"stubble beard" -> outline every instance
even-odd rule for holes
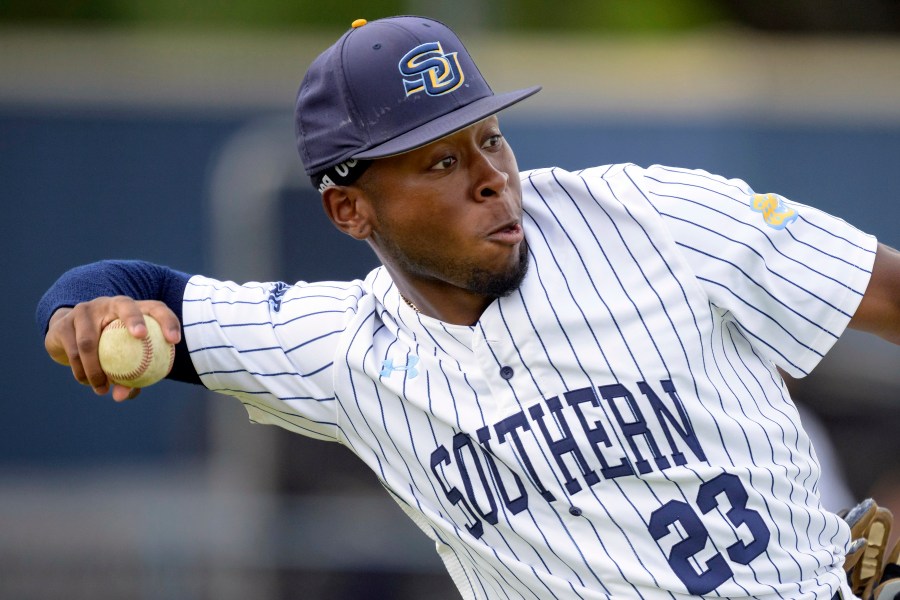
[[[523,239],[519,247],[518,262],[505,272],[499,273],[490,272],[484,269],[473,266],[470,270],[467,286],[467,290],[492,298],[501,298],[510,295],[520,287],[527,273],[529,266],[529,256],[527,242]]]
[[[530,262],[527,241],[523,239],[519,246],[518,260],[504,271],[500,272],[489,270],[471,261],[461,261],[448,264],[437,264],[427,259],[415,260],[395,244],[389,236],[381,238],[379,246],[391,259],[392,263],[401,270],[424,279],[440,279],[476,294],[491,298],[507,297],[520,287],[527,273]]]

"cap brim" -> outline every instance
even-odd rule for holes
[[[352,155],[353,159],[372,159],[383,158],[407,152],[426,145],[482,120],[512,105],[533,95],[542,89],[540,85],[524,89],[490,96],[479,99],[379,145]]]

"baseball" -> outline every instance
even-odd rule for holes
[[[123,321],[116,319],[104,328],[99,339],[98,353],[101,366],[111,382],[132,388],[142,388],[153,384],[164,378],[171,370],[175,354],[175,347],[165,339],[160,326],[156,320],[148,315],[143,315],[149,334],[141,340],[131,335]]]

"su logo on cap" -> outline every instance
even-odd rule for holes
[[[408,52],[399,62],[399,70],[404,77],[403,81],[407,97],[413,94],[424,90],[429,96],[437,96],[449,93],[457,89],[463,84],[465,77],[460,66],[457,52],[445,54],[439,41],[419,45]]]

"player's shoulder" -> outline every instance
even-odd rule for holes
[[[519,175],[522,182],[587,177],[602,177],[608,174],[617,172],[630,164],[609,164],[607,165],[597,166],[581,169],[572,170],[558,166],[551,166],[531,169],[520,171]]]
[[[569,197],[602,194],[604,189],[608,189],[626,184],[633,188],[643,186],[649,169],[633,163],[615,163],[588,167],[583,169],[571,170],[555,166],[528,170],[519,172],[524,196],[535,195],[545,197],[555,195]]]
[[[577,169],[568,169],[557,166],[531,169],[520,172],[520,178],[523,184],[536,184],[558,182],[561,186],[570,181],[586,181],[599,180],[614,181],[620,179],[640,180],[650,174],[666,170],[677,171],[688,171],[690,170],[656,165],[646,167],[633,163],[612,163]]]
[[[590,219],[606,213],[611,205],[623,206],[642,202],[643,193],[633,182],[643,178],[643,168],[630,163],[601,165],[577,170],[569,170],[558,167],[541,168],[522,172],[522,195],[524,208],[535,220],[548,219],[555,221],[564,221],[570,217],[578,219],[586,218]]]
[[[680,167],[661,165],[656,164],[646,168],[644,174],[648,184],[689,186],[720,190],[744,195],[754,193],[747,183],[741,179],[731,178],[699,168]]]
[[[541,196],[548,195],[558,192],[568,195],[579,192],[585,185],[593,180],[601,180],[607,176],[612,176],[621,169],[624,165],[606,165],[586,169],[570,170],[558,166],[546,167],[524,170],[519,173],[523,192],[527,196],[534,193]]]
[[[558,167],[535,169],[520,172],[524,190],[528,185],[549,187],[557,186],[573,190],[572,183],[581,183],[590,186],[602,183],[611,186],[644,191],[675,187],[689,187],[714,190],[731,195],[746,196],[754,193],[750,185],[741,179],[731,178],[698,168],[654,164],[643,166],[633,163],[616,163],[589,167],[577,170],[568,170]]]

